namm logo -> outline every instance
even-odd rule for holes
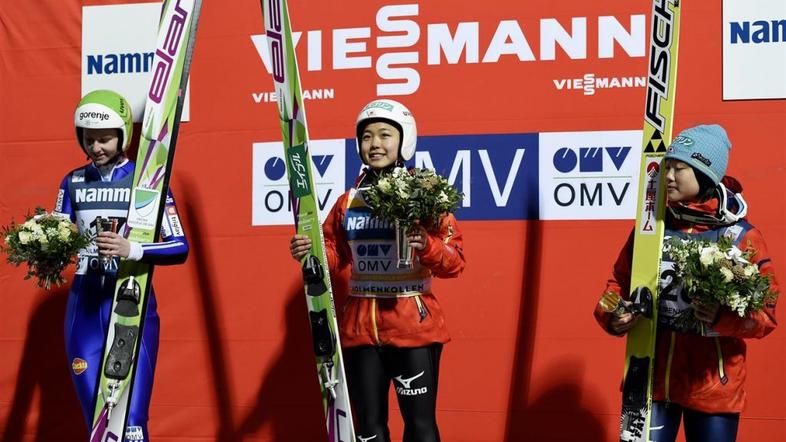
[[[723,53],[722,58],[723,90],[723,100],[786,99],[786,85],[782,74],[786,69],[786,59],[784,51],[786,43],[786,3],[781,0],[722,0]]]
[[[145,53],[120,53],[116,54],[112,53],[93,55],[87,55],[87,75],[104,74],[144,73],[151,70],[154,54],[152,51]]]
[[[391,229],[392,225],[389,221],[383,220],[368,215],[362,216],[350,216],[346,218],[346,229],[349,231],[354,230],[377,229]]]
[[[786,18],[779,20],[766,20],[748,21],[730,22],[730,44],[754,44],[786,42]]]
[[[130,199],[130,189],[126,188],[101,188],[97,189],[93,188],[84,188],[80,189],[76,189],[75,196],[76,203],[93,202],[128,202]]]

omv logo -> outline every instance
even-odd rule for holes
[[[283,146],[281,142],[271,142],[269,143],[253,143],[253,154],[252,225],[285,225],[293,223],[292,207]],[[312,162],[312,167],[321,221],[332,207],[338,197],[345,191],[344,148],[345,139],[339,140],[314,140],[309,143],[309,149]]]
[[[332,161],[335,155],[313,155],[312,157],[313,165],[320,177],[324,177],[326,172]]]
[[[392,245],[388,244],[375,244],[358,244],[356,251],[357,255],[361,257],[387,257],[391,255]]]
[[[544,133],[540,135],[541,156],[540,197],[540,219],[629,219],[634,217],[636,205],[635,197],[638,184],[638,170],[642,138],[641,131],[605,131],[595,132]]]
[[[264,170],[265,176],[269,179],[273,181],[277,181],[282,179],[286,173],[286,166],[284,161],[281,157],[275,156],[266,161],[264,166]]]
[[[563,173],[570,173],[574,171],[578,168],[579,172],[604,172],[604,156],[609,158],[617,172],[620,170],[631,149],[631,146],[615,146],[613,147],[580,147],[577,151],[571,148],[567,147],[560,148],[553,156],[553,162],[555,169]]]
[[[445,177],[464,194],[464,200],[455,215],[460,219],[478,220],[517,219],[538,219],[538,134],[493,134],[489,135],[419,136],[415,157],[407,165],[431,169]],[[346,140],[346,153],[348,160],[346,182],[352,183],[361,167],[354,140]]]
[[[281,180],[286,174],[286,165],[282,157],[278,156],[273,156],[264,163],[264,174],[269,179],[275,181]],[[312,155],[312,162],[313,170],[317,172],[317,177],[324,177],[335,155],[331,154],[327,155]]]

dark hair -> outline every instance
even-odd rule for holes
[[[716,193],[717,184],[708,176],[696,168],[691,166],[693,170],[699,186],[699,192],[697,196],[697,201],[702,202],[707,201],[714,197]]]
[[[403,129],[399,123],[391,119],[378,117],[372,117],[364,120],[356,127],[356,137],[358,144],[358,150],[360,150],[360,145],[362,138],[362,136],[367,126],[373,123],[378,123],[380,122],[388,124],[395,128],[399,134],[399,142],[396,163],[405,163],[401,157],[401,149],[404,137]]]
[[[364,120],[357,126],[356,131],[356,136],[359,141],[366,127],[371,124],[380,122],[388,124],[394,127],[399,133],[401,139],[403,140],[403,130],[400,124],[392,119],[377,117],[372,117]]]

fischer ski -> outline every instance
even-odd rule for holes
[[[286,0],[262,0],[265,30],[272,63],[272,72],[276,94],[296,232],[310,237],[312,244],[311,253],[302,259],[302,272],[313,341],[313,347],[325,414],[329,442],[354,442],[355,438],[331,285],[327,267],[327,259],[312,170],[312,162],[309,151],[307,126],[287,4]]]
[[[163,210],[168,190],[183,103],[202,0],[164,0],[152,68],[152,81],[147,97],[126,225],[124,236],[130,240],[142,243],[156,242],[161,228]],[[136,367],[136,358],[140,345],[148,295],[150,291],[153,266],[145,263],[120,259],[116,288],[103,356],[90,438],[90,442],[125,441],[128,436],[125,430]]]
[[[628,332],[623,387],[620,442],[647,442],[651,440],[650,425],[657,325],[660,265],[664,233],[665,199],[663,160],[672,135],[678,53],[681,0],[653,0],[653,6],[642,149],[631,280],[631,304],[624,307],[639,314],[638,323]]]

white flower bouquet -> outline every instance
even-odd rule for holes
[[[391,174],[380,177],[376,183],[364,192],[376,217],[403,225],[408,227],[418,221],[427,227],[435,226],[443,214],[456,211],[463,195],[444,178],[429,169],[418,169],[408,170],[404,168],[395,168]]]
[[[58,287],[67,281],[62,275],[64,268],[73,262],[79,250],[87,246],[90,241],[86,236],[79,233],[77,226],[66,217],[57,214],[45,212],[42,208],[36,208],[36,215],[27,217],[26,221],[22,224],[18,225],[12,221],[10,225],[2,227],[2,232],[5,242],[5,246],[0,246],[0,250],[6,253],[8,262],[17,266],[23,263],[27,263],[28,269],[25,279],[36,277],[38,286],[49,290],[54,282]]]
[[[694,304],[703,305],[713,305],[718,304],[729,309],[741,317],[753,311],[761,310],[765,304],[774,300],[778,295],[770,290],[770,280],[768,276],[761,274],[757,265],[751,262],[751,258],[756,252],[750,247],[743,251],[733,245],[729,238],[723,237],[716,244],[703,240],[687,240],[673,237],[666,242],[664,250],[674,262],[677,277],[681,279],[684,288]],[[694,316],[692,310],[686,310],[679,319],[684,326],[699,331],[703,330],[703,325]]]

